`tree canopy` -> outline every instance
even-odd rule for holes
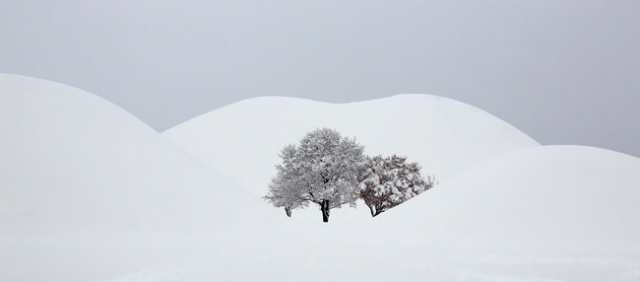
[[[339,132],[333,129],[323,128],[308,132],[298,143],[285,146],[280,152],[281,164],[276,166],[277,174],[271,180],[268,194],[263,198],[277,207],[283,207],[287,215],[291,216],[292,210],[306,207],[311,203],[318,205],[324,222],[328,222],[330,210],[347,204],[355,207],[356,201],[361,198],[370,209],[373,217],[430,188],[434,184],[431,178],[424,180],[420,174],[420,166],[416,163],[407,163],[406,158],[395,156],[384,158],[380,156],[368,157],[364,155],[364,147],[351,138],[341,136]]]
[[[433,178],[424,179],[420,173],[420,166],[416,163],[406,163],[406,157],[393,156],[389,157],[375,156],[368,159],[367,163],[359,175],[360,191],[360,195],[370,210],[372,216],[376,216],[385,211],[425,191],[433,186]]]

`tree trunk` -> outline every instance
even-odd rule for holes
[[[369,207],[371,215],[373,216],[371,217],[375,217],[376,215],[375,209],[374,209],[373,205],[366,205]]]
[[[286,207],[284,208],[287,216],[290,217],[291,217],[291,209],[290,207]]]
[[[380,214],[385,211],[387,210],[385,209],[381,206],[377,206],[375,209],[375,213],[373,214],[373,218],[374,217]]]
[[[323,200],[321,203],[321,210],[323,217],[323,222],[328,222],[329,220],[329,200]]]

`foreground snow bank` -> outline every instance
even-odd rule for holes
[[[640,159],[608,150],[578,146],[545,146],[515,151],[489,160],[474,167],[448,183],[432,190],[380,216],[382,224],[395,224],[401,222],[411,226],[422,226],[416,229],[427,240],[458,248],[485,249],[513,251],[529,251],[610,254],[640,254],[640,226],[637,219],[640,214]]]

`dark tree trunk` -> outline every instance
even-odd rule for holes
[[[385,211],[387,210],[382,206],[378,206],[375,208],[375,212],[373,216],[374,217],[380,214]]]
[[[290,217],[291,217],[291,209],[290,207],[286,207],[284,208],[287,216]]]
[[[329,220],[329,200],[323,200],[321,203],[321,210],[323,217],[323,222],[328,222]]]
[[[377,215],[375,210],[373,206],[374,205],[366,205],[369,207],[372,217],[375,217]]]

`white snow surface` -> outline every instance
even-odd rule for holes
[[[365,146],[365,153],[372,155],[390,155],[395,153],[408,157],[408,162],[420,162],[423,174],[434,176],[440,181],[444,181],[459,172],[487,158],[521,148],[540,146],[533,139],[507,123],[477,108],[449,99],[430,95],[406,94],[383,99],[342,104],[334,104],[294,98],[278,97],[264,97],[245,100],[213,111],[190,120],[166,131],[162,134],[217,171],[231,178],[257,196],[265,196],[270,179],[275,175],[275,165],[279,163],[278,152],[287,144],[297,143],[307,132],[317,128],[327,127],[336,129],[346,136],[355,137],[358,142]]]
[[[640,169],[639,158],[595,148],[572,146],[539,146],[516,131],[531,147],[523,144],[465,165],[438,186],[401,205],[371,219],[366,208],[332,210],[330,224],[323,224],[317,207],[294,211],[292,219],[231,183],[254,177],[250,169],[240,178],[227,181],[121,109],[86,92],[60,84],[18,76],[0,75],[0,281],[89,281],[114,282],[181,281],[550,281],[640,281],[640,233],[638,228]],[[256,162],[268,163],[259,156],[241,155]],[[417,96],[398,96],[391,100],[413,99]],[[219,134],[236,135],[231,128]],[[452,139],[453,146],[465,142]],[[255,128],[270,127],[259,122]],[[247,140],[240,140],[239,145],[251,143]]]
[[[633,254],[637,257],[640,253],[640,159],[616,152],[591,147],[565,146],[545,146],[514,151],[488,160],[473,167],[446,184],[428,191],[417,197],[380,216],[379,220],[385,224],[398,224],[423,225],[421,237],[437,241],[439,245],[448,245],[452,248],[499,250],[514,252],[552,252],[606,254]],[[419,218],[406,219],[406,214],[421,214]]]
[[[233,203],[252,202],[253,198],[178,148],[146,125],[118,107],[89,93],[57,83],[20,76],[1,74],[0,82],[0,223],[3,228],[1,236],[39,235],[50,236],[54,234],[67,235],[88,232],[101,232],[105,233],[131,231],[150,233],[160,230],[180,232],[201,229],[203,225],[218,224],[243,212],[234,210]],[[263,203],[256,199],[259,207]]]

